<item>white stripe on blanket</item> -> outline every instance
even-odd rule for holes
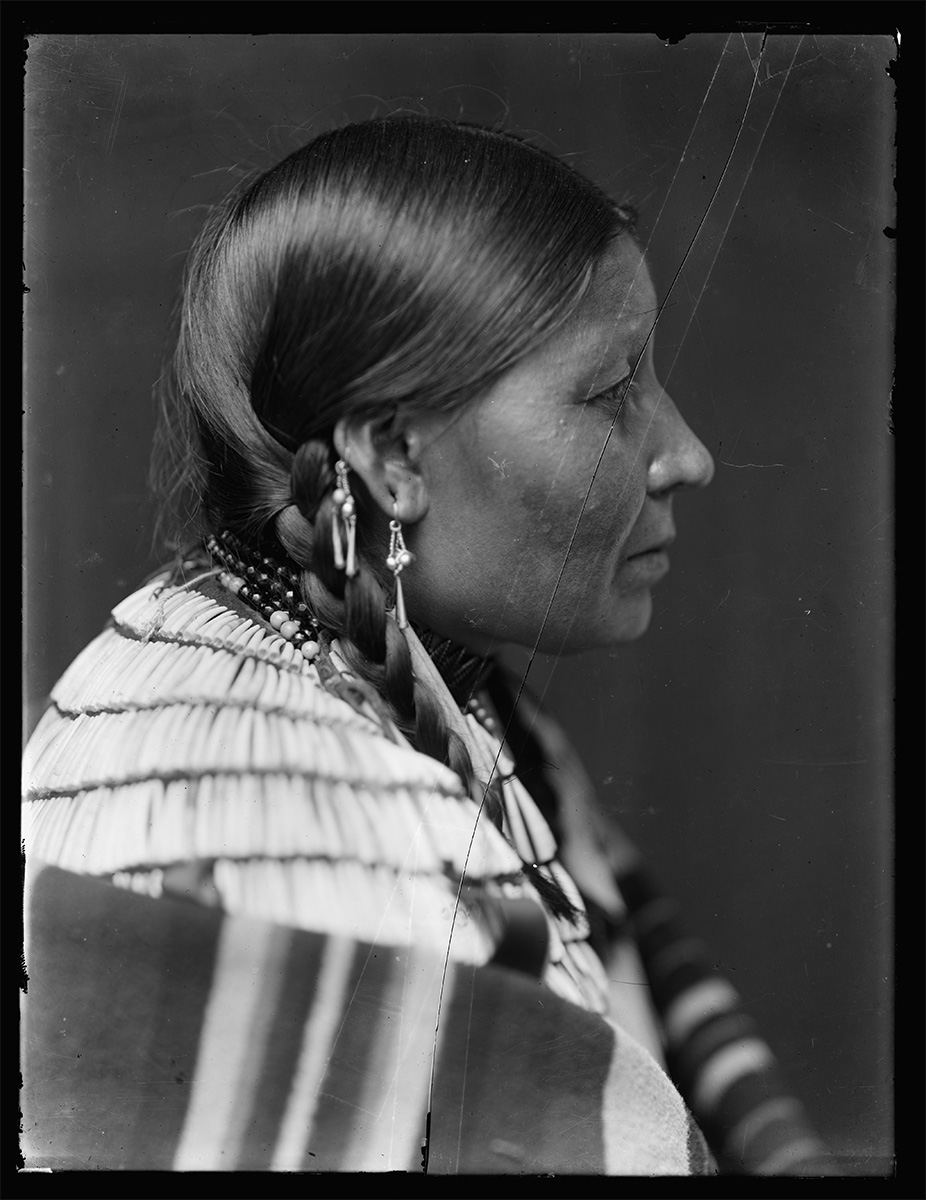
[[[233,1152],[241,1145],[253,1095],[255,1071],[263,1053],[282,980],[282,966],[290,941],[290,931],[245,919],[222,923],[212,984],[203,1024],[192,1085],[192,1092],[174,1162],[176,1171],[233,1170],[238,1166]]]

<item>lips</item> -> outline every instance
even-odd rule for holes
[[[674,532],[640,550],[627,555],[625,561],[630,561],[650,555],[654,555],[664,553],[675,540],[675,534]]]

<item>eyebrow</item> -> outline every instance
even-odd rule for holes
[[[632,332],[622,331],[621,340],[623,344],[621,356],[606,370],[601,367],[606,356],[602,355],[590,382],[586,386],[576,385],[575,398],[587,398],[604,392],[620,383],[635,372],[639,362],[652,340],[662,306],[657,300],[656,304],[633,314],[635,318],[645,318],[651,314],[655,314],[651,323],[644,321]],[[609,352],[616,342],[616,338],[612,336],[608,344]],[[619,368],[626,363],[628,371],[618,373]]]
[[[663,307],[657,300],[655,306],[640,311],[634,315],[639,318],[646,318],[653,314],[652,321],[648,322],[644,320],[639,329],[636,330],[633,336],[633,346],[640,345],[641,350],[647,341],[650,340],[657,324]]]
[[[643,317],[652,312],[656,312],[656,318],[650,323],[644,323],[631,334],[626,335],[626,341],[620,361],[628,364],[633,370],[647,348],[652,342],[659,311],[658,307],[654,309],[649,309],[637,315]]]

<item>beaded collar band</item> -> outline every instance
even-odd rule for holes
[[[225,568],[219,575],[220,584],[263,617],[283,637],[291,642],[311,662],[319,652],[320,626],[305,603],[299,597],[297,571],[267,555],[260,555],[226,530],[217,536],[209,536],[205,546],[213,560]]]
[[[261,553],[226,530],[207,539],[206,548],[213,561],[223,568],[219,576],[219,583],[260,615],[283,637],[291,642],[310,662],[318,655],[321,626],[299,594],[299,566]],[[494,659],[475,655],[463,646],[416,625],[415,631],[445,682],[455,701],[462,707],[467,706],[495,668]]]

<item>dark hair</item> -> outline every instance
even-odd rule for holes
[[[382,577],[362,552],[358,574],[348,580],[333,562],[330,536],[335,454],[331,435],[339,418],[385,415],[400,408],[450,412],[473,401],[569,317],[588,288],[593,268],[613,239],[629,228],[632,216],[567,164],[513,135],[443,120],[403,116],[352,124],[323,134],[231,197],[210,217],[189,261],[178,339],[162,420],[162,439],[173,444],[182,482],[191,487],[203,531],[228,530],[245,542],[283,551],[301,568],[303,599],[339,641],[351,670],[377,690],[400,727],[421,750],[453,765],[472,788],[472,767],[459,739],[449,732],[436,704],[413,679],[407,646],[387,611]],[[354,487],[362,531],[373,506],[358,479]]]

